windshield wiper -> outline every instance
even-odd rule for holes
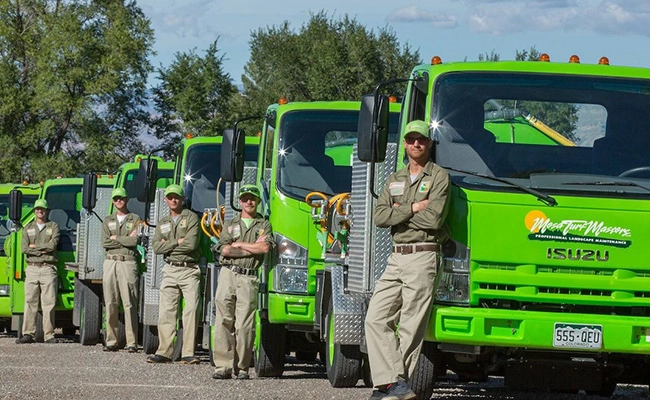
[[[594,182],[571,182],[561,183],[564,185],[583,185],[606,186],[618,186],[637,187],[642,189],[650,193],[650,188],[639,184],[632,181],[596,181]]]
[[[536,197],[540,201],[549,206],[553,206],[557,205],[557,201],[551,196],[526,186],[516,183],[504,178],[500,178],[474,172],[457,169],[453,168],[445,167],[445,169],[474,176],[507,184],[511,186],[519,189],[524,192],[528,193]]]

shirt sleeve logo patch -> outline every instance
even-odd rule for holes
[[[431,181],[422,181],[418,189],[418,192],[425,193],[423,192],[428,192],[431,186]]]

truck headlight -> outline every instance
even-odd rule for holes
[[[274,288],[276,292],[307,294],[308,272],[306,267],[275,266]]]
[[[0,285],[0,296],[9,296],[10,294],[10,286],[8,285]]]
[[[274,282],[273,287],[276,292],[306,294],[308,290],[307,249],[299,245],[295,242],[279,234],[275,234],[275,238],[278,250],[276,264],[274,270]]]
[[[445,256],[442,260],[436,281],[435,292],[435,302],[440,303],[453,303],[459,305],[469,305],[469,285],[470,281],[469,268],[469,248],[457,242],[456,241],[453,256]]]

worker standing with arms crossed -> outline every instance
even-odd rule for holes
[[[199,256],[198,242],[199,228],[199,218],[193,211],[184,208],[183,202],[185,198],[182,187],[173,183],[166,188],[164,201],[168,205],[170,214],[159,221],[156,227],[153,240],[153,249],[156,254],[163,254],[165,263],[163,270],[163,276],[160,286],[159,317],[158,325],[159,345],[156,354],[147,358],[148,363],[170,363],[173,351],[173,340],[177,333],[176,325],[178,309],[182,298],[185,304],[182,312],[183,332],[182,358],[180,362],[184,364],[197,364],[201,362],[194,354],[196,345],[197,315],[200,299],[200,288],[201,272],[198,264]]]
[[[242,211],[231,220],[225,223],[218,243],[213,249],[220,254],[219,259],[220,270],[217,290],[215,296],[216,310],[213,357],[215,366],[214,379],[230,379],[233,373],[237,379],[249,379],[248,369],[250,365],[253,349],[255,314],[259,287],[258,268],[262,265],[264,257],[274,246],[271,224],[256,212],[260,199],[259,189],[254,185],[243,185],[239,191],[239,205]]]
[[[40,301],[43,318],[44,343],[57,343],[54,335],[55,323],[55,308],[58,284],[57,279],[57,250],[60,234],[58,223],[48,220],[49,208],[46,199],[37,199],[34,205],[34,212],[36,219],[25,226],[23,230],[21,246],[26,259],[27,267],[25,274],[24,294],[25,302],[22,330],[24,335],[15,340],[17,344],[35,343],[37,315]]]
[[[102,226],[102,245],[107,253],[103,266],[103,293],[106,310],[106,334],[104,351],[112,352],[118,350],[118,331],[120,298],[123,306],[126,341],[126,350],[130,353],[137,353],[138,301],[138,267],[136,261],[136,250],[138,243],[137,226],[140,219],[138,215],[129,212],[127,194],[125,188],[114,188],[111,194],[112,201],[116,211],[104,219]]]
[[[404,145],[409,161],[406,167],[390,175],[378,200],[375,212],[375,222],[378,227],[390,227],[393,241],[393,250],[383,274],[376,282],[365,320],[365,330],[371,374],[376,389],[370,399],[401,400],[415,399],[416,395],[411,389],[407,382],[411,378],[420,353],[431,309],[440,245],[450,236],[445,221],[449,206],[450,179],[448,173],[430,160],[430,152],[433,145],[430,128],[424,121],[415,120],[408,123],[404,137]]]

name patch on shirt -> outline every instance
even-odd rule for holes
[[[235,239],[239,238],[241,233],[241,231],[240,226],[236,225],[233,225],[228,227],[228,231],[231,236]]]
[[[171,230],[171,224],[168,222],[161,225],[160,226],[161,233],[166,234],[170,232]]]
[[[36,229],[32,228],[31,228],[27,230],[28,236],[35,236],[36,234]]]
[[[110,221],[109,220],[108,225],[109,230],[116,230],[117,228],[117,223],[114,221]]]
[[[422,181],[418,189],[418,192],[424,193],[429,191],[431,185],[431,181]]]
[[[391,196],[400,196],[404,194],[405,188],[405,183],[403,182],[391,182],[389,185],[389,189]]]

